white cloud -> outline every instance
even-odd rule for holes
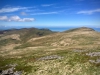
[[[45,12],[41,13],[35,13],[30,15],[41,15],[52,14],[58,14],[58,12]]]
[[[33,10],[28,9],[24,11],[27,12],[38,12],[43,11],[45,10],[35,9],[31,9]]]
[[[18,16],[12,16],[7,20],[10,21],[21,21],[22,19]]]
[[[54,5],[55,4],[44,4],[40,6],[47,7]]]
[[[96,10],[92,10],[82,11],[77,12],[77,14],[92,14],[98,12],[100,12],[100,9],[94,9]]]
[[[0,16],[0,20],[3,21],[10,21],[23,22],[31,22],[35,20],[34,18],[24,18],[22,19],[18,16],[12,16],[9,18],[6,16]]]
[[[8,19],[8,17],[6,16],[0,16],[0,20],[5,21],[9,20]]]
[[[33,18],[23,18],[23,22],[30,22],[36,20]]]
[[[28,15],[24,12],[19,13],[22,15]]]
[[[24,9],[33,8],[31,7],[8,7],[0,9],[0,13],[13,12]]]

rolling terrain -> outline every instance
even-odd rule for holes
[[[34,28],[26,29],[15,30],[15,29],[7,31],[0,31],[0,70],[4,70],[8,68],[10,67],[5,65],[13,64],[17,64],[16,68],[15,66],[15,71],[22,71],[22,75],[99,75],[100,73],[100,32],[96,32],[96,31],[90,28],[85,27],[81,27],[81,28],[72,29],[67,31],[61,32],[53,32],[47,29],[38,29]]]

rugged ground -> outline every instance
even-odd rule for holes
[[[0,36],[0,70],[5,70],[11,67],[6,65],[13,64],[17,64],[15,67],[14,71],[22,71],[22,75],[99,75],[100,73],[100,32],[97,32],[90,28],[82,27],[83,28],[78,28],[69,30],[64,32],[56,32],[56,33],[46,29],[45,31],[45,29],[34,31],[34,29],[26,29],[15,31],[2,32]]]

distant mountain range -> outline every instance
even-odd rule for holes
[[[64,36],[64,38],[66,34],[68,36],[78,34],[84,36],[81,34],[86,34],[87,37],[88,35],[87,34],[91,33],[91,35],[94,34],[95,36],[94,37],[97,35],[93,33],[97,33],[96,32],[94,29],[85,27],[80,27],[82,28],[78,28],[67,30],[66,31],[59,33],[61,32],[54,32],[48,29],[44,29],[30,28],[16,29],[12,29],[0,31],[0,40],[1,46],[4,45],[8,44],[9,43],[17,43],[18,44],[19,43],[23,45],[26,43],[31,43],[28,45],[32,46],[37,44],[38,45],[42,45],[47,44],[44,42],[46,42],[50,43],[48,42],[49,39],[49,41],[51,41],[52,44],[54,39],[55,40],[60,39],[59,37],[60,37]],[[39,44],[35,43],[33,45],[32,40],[33,39],[35,38],[40,38],[38,40],[42,41],[41,42],[42,43],[37,43]],[[2,42],[5,41],[5,40],[7,41],[3,44]],[[42,39],[41,37],[43,37],[43,40]],[[47,37],[44,36],[48,35],[47,36]],[[75,36],[71,37],[74,38],[74,37]],[[44,39],[45,39],[45,41],[43,41]],[[35,42],[34,40],[33,42]],[[73,34],[74,33],[76,34]],[[49,36],[51,37],[48,37]],[[48,40],[47,40],[46,39],[48,39]],[[28,42],[29,41],[31,42]],[[56,42],[57,44],[57,41]]]
[[[79,27],[34,27],[40,29],[46,28],[51,30],[54,31],[58,32],[62,32],[66,30],[74,29],[77,28],[81,28]],[[7,27],[2,25],[1,27],[0,25],[0,31],[5,30],[20,29],[24,29],[27,28],[25,29],[31,28],[35,28],[33,27],[27,27],[17,26],[19,27],[15,26],[17,27],[11,26],[7,26]],[[100,32],[100,28],[98,27],[89,27],[87,28],[91,28],[99,32]]]

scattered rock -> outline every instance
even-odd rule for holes
[[[14,68],[15,68],[17,64],[8,64],[10,65],[5,65],[10,67],[12,67],[5,70],[0,70],[0,75],[21,75],[22,73],[22,71],[18,71],[14,72]]]
[[[13,74],[13,68],[10,68],[6,70],[3,70],[1,75],[6,75],[9,74],[7,75]]]
[[[90,63],[99,64],[100,63],[100,59],[95,59],[97,60],[89,60]]]
[[[14,75],[21,75],[22,73],[22,71],[18,71],[14,72]]]
[[[90,53],[86,53],[86,55],[93,57],[94,56],[100,56],[100,52],[88,52]]]
[[[41,60],[49,60],[58,59],[62,59],[62,57],[57,55],[49,55],[51,56],[47,56],[39,58],[38,61]]]

